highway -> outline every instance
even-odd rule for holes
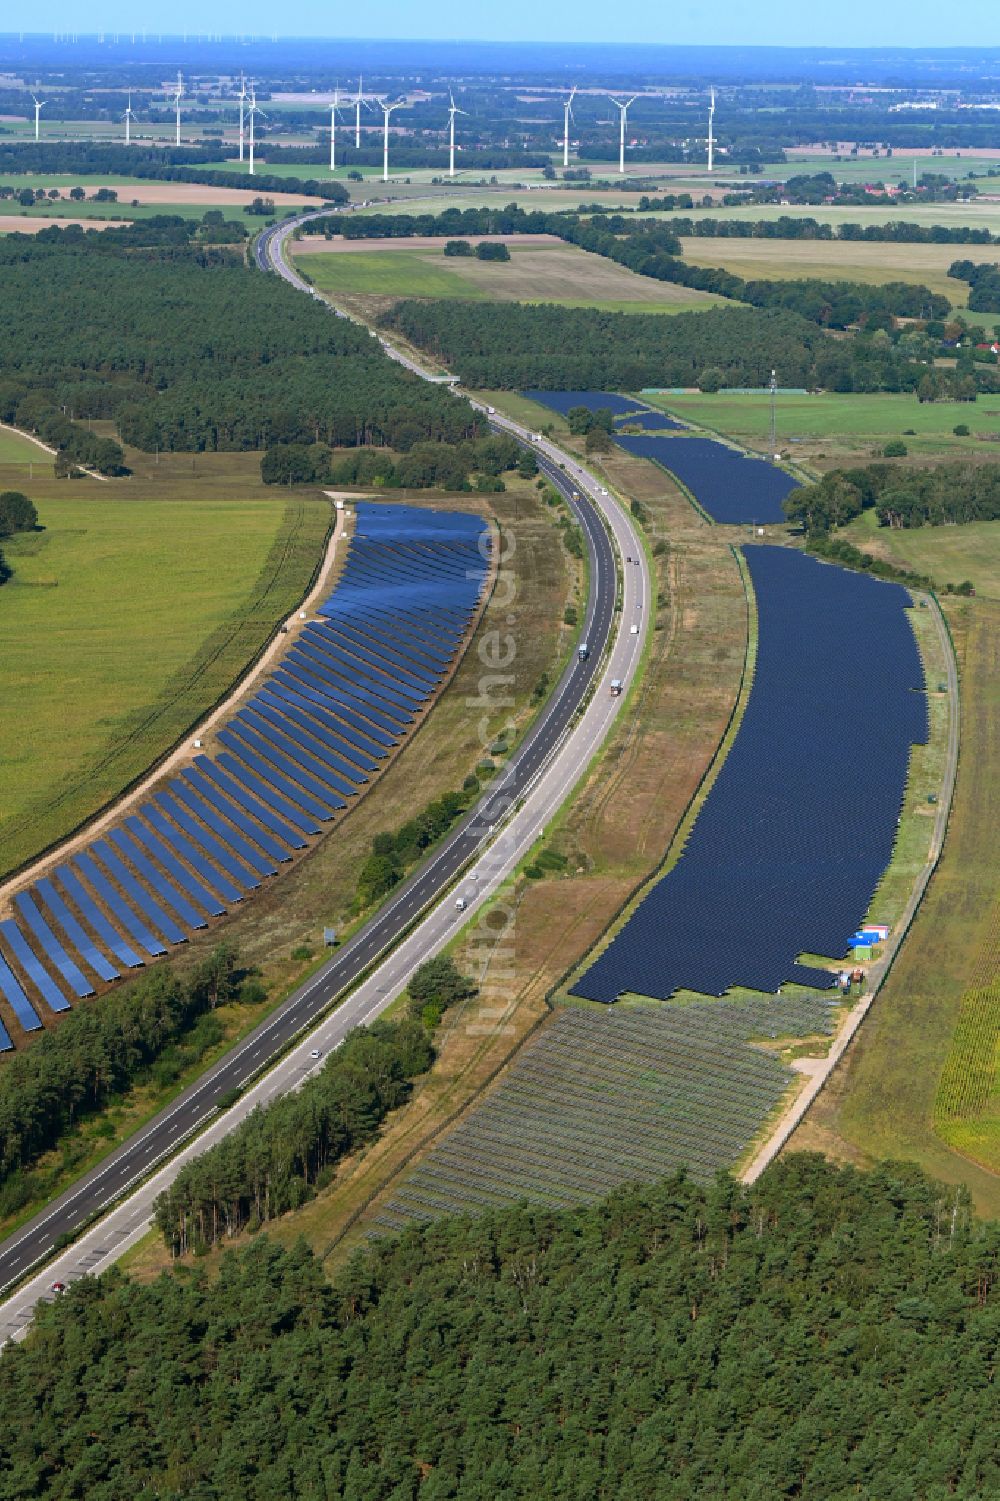
[[[38,1300],[51,1296],[51,1285],[103,1270],[148,1230],[154,1199],[184,1162],[234,1128],[257,1105],[302,1083],[355,1026],[370,1021],[401,992],[416,967],[447,944],[504,883],[572,791],[607,737],[639,662],[649,620],[649,579],[645,555],[632,518],[580,464],[510,420],[491,413],[490,421],[533,447],[542,470],[566,498],[584,531],[589,561],[589,592],[583,634],[592,649],[586,661],[572,660],[524,739],[479,802],[367,923],[260,1025],[125,1143],[0,1245],[0,1291],[22,1283],[0,1306],[0,1342],[24,1334]],[[284,241],[299,220],[289,220],[264,233],[256,248],[259,263],[312,294],[284,261]],[[245,1090],[238,1102],[220,1114],[219,1099],[238,1087]],[[388,347],[387,352],[421,375],[411,360]],[[615,678],[623,684],[621,697],[609,691]],[[73,1245],[55,1252],[72,1235]]]

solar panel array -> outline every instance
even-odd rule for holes
[[[646,433],[634,435],[615,434],[615,442],[629,453],[653,460],[676,475],[712,519],[723,524],[778,524],[786,520],[781,502],[800,482],[766,460],[750,457],[713,439],[693,437],[661,437]]]
[[[905,609],[911,600],[906,590],[781,547],[755,546],[745,550],[757,600],[759,638],[754,679],[739,731],[691,831],[679,861],[646,895],[625,925],[573,988],[583,997],[610,1003],[627,991],[664,999],[681,989],[719,996],[735,985],[772,993],[788,981],[823,988],[835,982],[831,972],[797,962],[800,953],[843,958],[890,860],[906,785],[911,747],[928,739],[928,716],[921,659]]]
[[[590,391],[557,391],[527,390],[520,393],[525,397],[564,416],[574,407],[584,407],[593,412],[603,409],[609,410],[617,421],[649,429],[680,430],[685,426],[661,411],[635,399],[612,392]]]
[[[478,605],[489,572],[490,530],[479,516],[360,502],[344,567],[336,586],[266,680],[218,733],[219,753],[198,756],[120,823],[14,898],[14,915],[0,924],[0,996],[26,1032],[42,1027],[40,1007],[55,1012],[167,951],[277,873],[354,798],[407,733],[448,672]],[[14,1045],[0,1019],[0,1052]]]

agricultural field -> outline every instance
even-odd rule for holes
[[[50,481],[44,494],[34,490],[42,530],[8,540],[4,550],[15,573],[0,594],[5,646],[0,671],[3,703],[18,706],[0,722],[0,758],[5,766],[0,814],[0,874],[10,871],[76,826],[157,760],[239,675],[268,637],[276,621],[302,597],[322,550],[331,512],[326,500],[218,499],[183,494],[164,499],[126,497],[96,483],[68,492]]]
[[[438,246],[413,249],[332,251],[300,254],[299,262],[319,290],[336,296],[388,298],[410,296],[558,303],[567,306],[594,307],[610,311],[669,312],[711,305],[721,300],[713,296],[645,278],[604,258],[562,243],[510,244],[510,262],[485,262],[472,258],[445,258],[443,240]]]
[[[786,218],[805,218],[836,227],[845,223],[880,225],[890,221],[903,221],[926,227],[940,225],[989,229],[994,234],[1000,233],[1000,198],[961,203],[856,205],[837,206],[821,204],[815,205],[747,204],[732,207],[717,203],[711,206],[679,211],[654,211],[647,216],[668,221],[675,218],[768,221]],[[977,248],[959,245],[955,247],[957,257]],[[887,246],[887,254],[894,252],[897,246]],[[978,248],[989,253],[989,247]]]
[[[996,1170],[1000,1165],[1000,985],[995,984],[969,991],[962,997],[956,1029],[940,1078],[934,1104],[934,1127],[940,1138],[961,1153]]]
[[[1000,398],[982,397],[975,402],[920,402],[914,394],[779,393],[776,404],[776,429],[779,447],[787,450],[792,461],[828,467],[833,463],[875,456],[888,439],[902,437],[912,457],[957,457],[967,454],[993,455],[1000,437]],[[643,393],[643,399],[693,424],[730,437],[751,448],[766,451],[769,445],[770,402],[767,392],[705,394],[694,392]],[[953,429],[961,424],[970,427],[969,436],[956,436]]]
[[[879,284],[892,280],[919,284],[945,296],[956,308],[966,304],[969,288],[967,283],[947,277],[948,267],[962,256],[985,261],[993,255],[990,247],[925,244],[892,244],[845,241],[749,239],[683,237],[683,258],[693,265],[719,267],[749,280],[817,278]]]
[[[915,161],[918,177],[925,172],[943,175],[954,180],[962,180],[970,172],[983,173],[992,168],[1000,168],[1000,154],[988,152],[948,152],[937,156],[926,150],[895,149],[891,156],[861,153],[856,157],[845,154],[838,157],[830,153],[792,148],[786,155],[786,162],[765,165],[764,172],[765,177],[785,179],[805,173],[830,172],[838,182],[855,183],[883,182],[892,185],[901,180],[911,183]],[[992,191],[989,181],[978,183],[982,191]]]

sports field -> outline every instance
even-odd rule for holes
[[[397,297],[407,296],[557,303],[568,306],[595,307],[611,311],[668,312],[712,305],[721,299],[667,283],[659,283],[576,247],[559,243],[512,245],[510,262],[489,262],[470,257],[445,258],[443,242],[432,248],[310,253],[299,258],[318,289],[335,295]]]
[[[319,558],[329,519],[328,504],[301,500],[133,500],[90,493],[37,501],[43,530],[6,541],[4,549],[15,575],[0,591],[0,626],[5,646],[0,661],[0,765],[0,876],[77,825],[156,760],[241,672],[267,638],[275,622],[301,598]]]
[[[694,265],[719,267],[750,280],[778,278],[802,279],[811,277],[878,284],[892,280],[920,284],[947,297],[954,307],[966,304],[969,284],[946,276],[948,267],[961,256],[986,261],[997,255],[990,247],[925,244],[893,244],[847,241],[748,239],[685,237],[682,241],[685,260]]]
[[[824,393],[820,394],[779,394],[776,406],[776,430],[779,447],[789,451],[792,459],[870,453],[888,439],[902,437],[911,455],[946,453],[955,456],[968,452],[993,453],[1000,430],[1000,397],[982,397],[975,402],[919,402],[915,395],[887,393],[859,394]],[[643,395],[652,404],[759,449],[768,447],[770,403],[766,392],[709,395],[693,393]],[[970,427],[970,436],[955,436],[953,429],[961,424]]]

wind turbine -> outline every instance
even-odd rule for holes
[[[625,175],[625,148],[627,113],[628,109],[638,96],[631,96],[628,100],[622,101],[610,95],[608,96],[620,111],[620,154],[619,175]]]
[[[330,171],[334,172],[336,168],[336,119],[339,108],[339,83],[335,89],[335,94],[330,106]]]
[[[572,104],[575,94],[579,90],[575,83],[564,103],[563,165],[565,170],[569,165],[569,128],[570,120],[573,119]]]
[[[125,124],[125,143],[127,147],[130,144],[131,130],[131,122],[134,113],[131,106],[131,91],[128,91],[128,99],[127,108],[123,116]]]
[[[453,178],[456,174],[455,163],[455,118],[457,114],[465,114],[469,113],[455,105],[452,91],[449,89],[450,106],[449,111],[449,176]]]
[[[268,117],[257,107],[254,80],[251,80],[250,89],[250,99],[249,108],[247,112],[249,121],[249,165],[248,170],[250,175],[254,175],[255,167],[255,116],[260,114],[263,119]]]
[[[357,93],[355,97],[355,144],[356,150],[360,150],[361,140],[361,107],[364,100],[363,89],[363,79],[359,73],[359,81]]]
[[[32,94],[35,114],[34,129],[34,138],[37,143],[40,138],[40,125],[39,118],[41,109],[45,106],[46,101],[40,101]]]
[[[390,117],[393,111],[406,106],[406,102],[403,98],[391,103],[386,100],[381,99],[377,100],[384,114],[383,151],[383,182],[388,182],[389,141],[390,123]]]
[[[183,84],[181,72],[178,71],[176,88],[173,95],[175,111],[175,143],[178,148],[181,144],[181,102],[183,95]]]
[[[709,173],[713,172],[714,158],[714,118],[716,99],[714,85],[710,91],[710,102],[708,122],[707,167]]]
[[[238,96],[239,102],[239,161],[243,163],[245,152],[245,110],[247,95],[245,75],[241,74],[241,88]]]

